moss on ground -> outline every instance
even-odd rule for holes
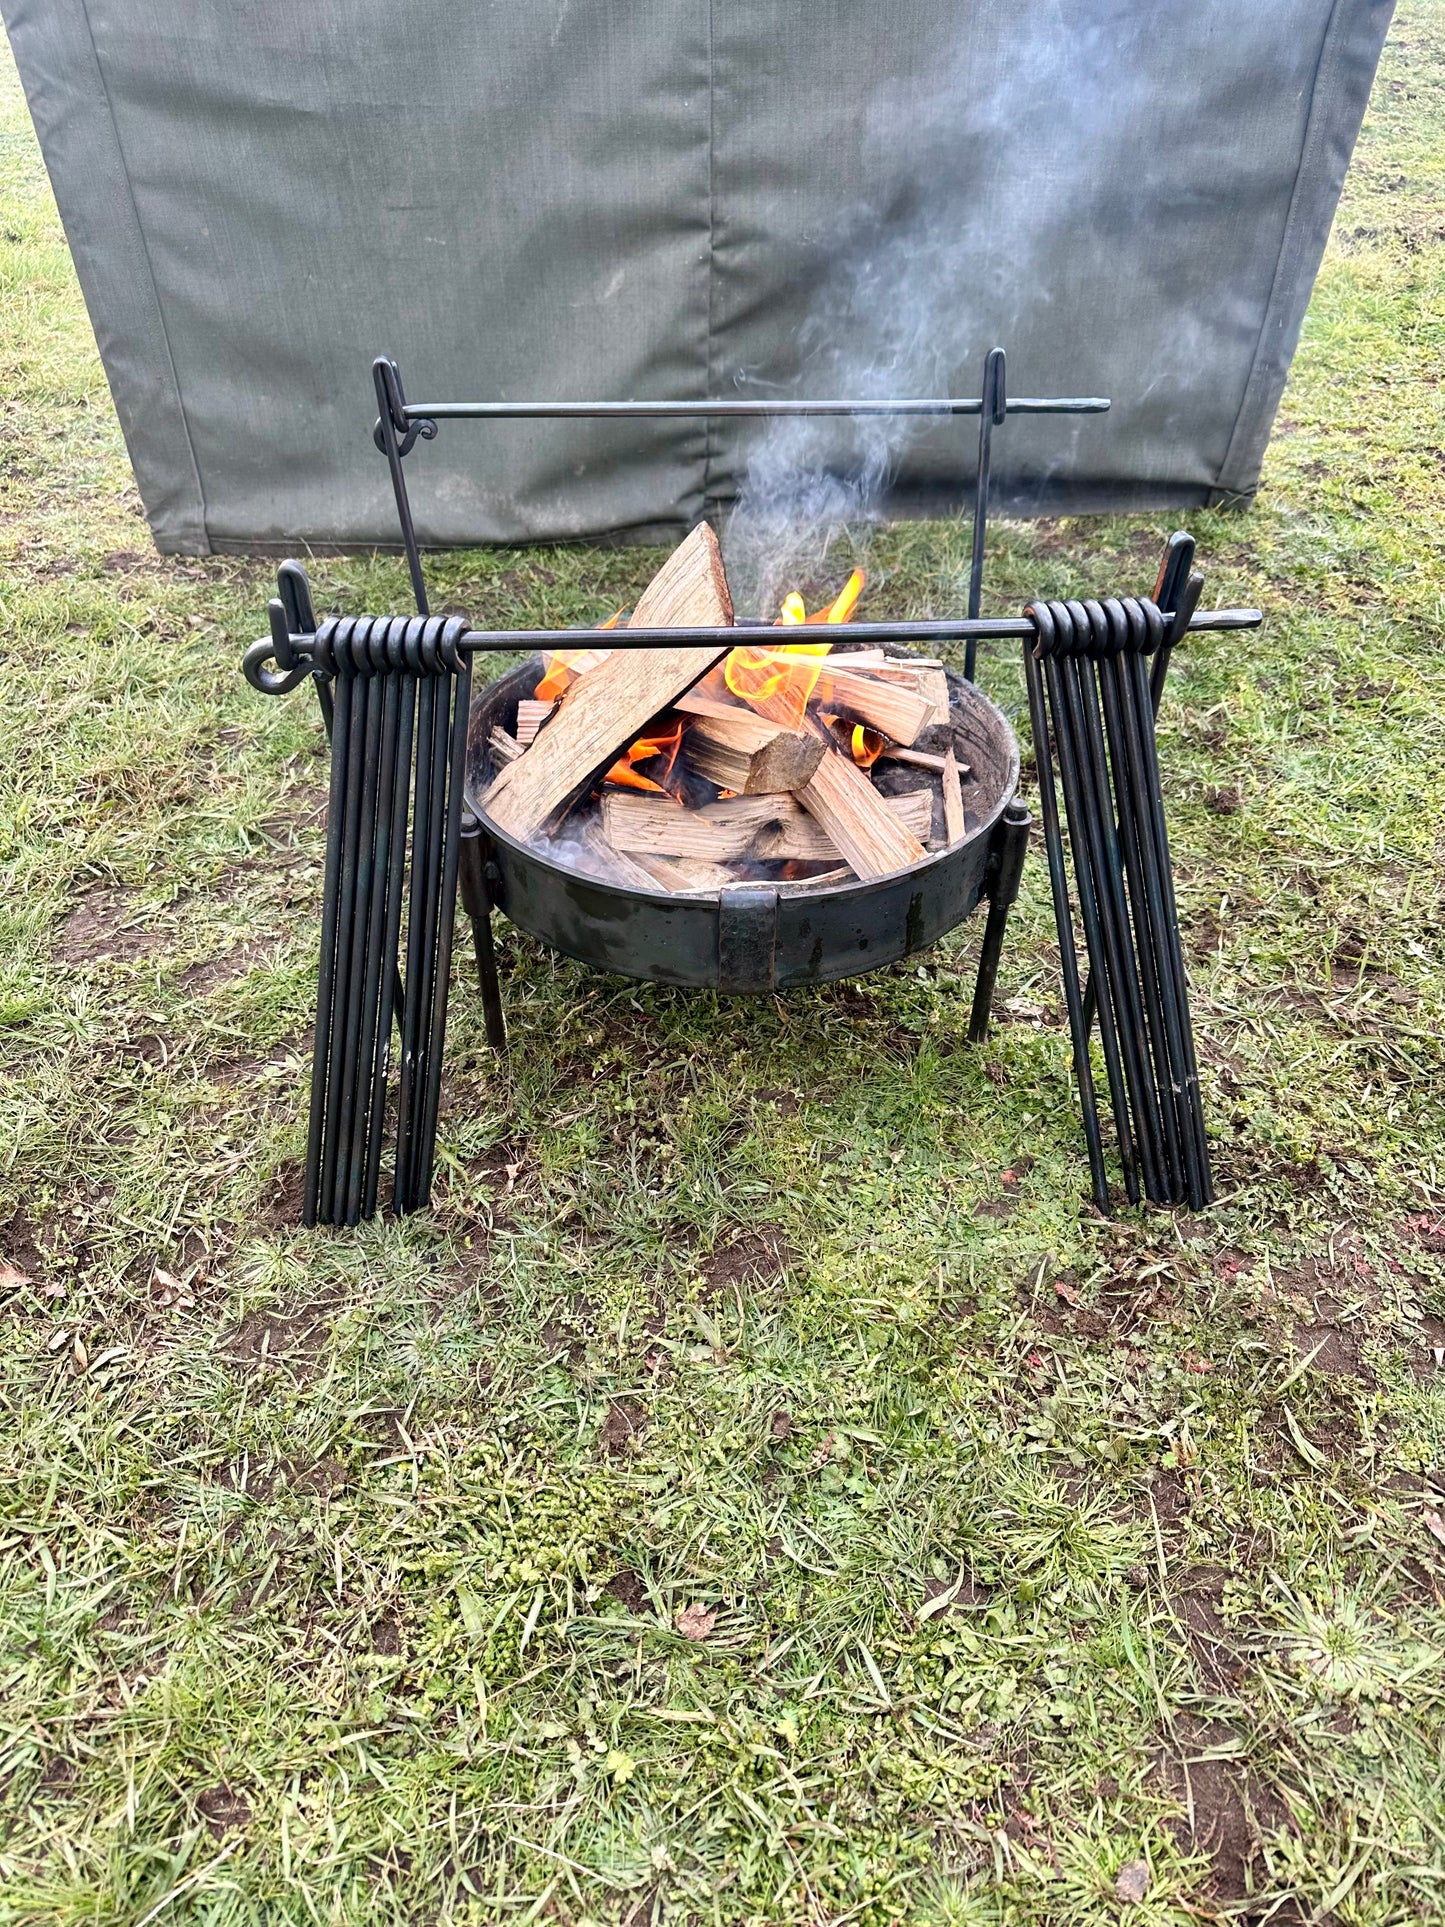
[[[1199,640],[1175,670],[1162,730],[1221,1202],[1209,1215],[1089,1216],[1042,864],[1031,862],[988,1048],[964,1044],[977,924],[904,968],[760,1007],[747,1030],[712,1000],[603,979],[499,932],[516,1050],[499,1074],[469,993],[455,998],[436,1212],[335,1237],[293,1228],[320,858],[323,743],[307,704],[258,700],[236,673],[269,587],[263,565],[154,555],[17,84],[3,77],[3,426],[0,991],[0,1370],[0,1921],[970,1923],[1213,1920],[1236,1913],[1364,1927],[1440,1918],[1445,1901],[1441,1776],[1445,1634],[1445,1219],[1441,845],[1445,236],[1445,4],[1407,0],[1394,27],[1254,509],[1193,518],[1214,600],[1265,605],[1263,633]],[[655,554],[554,551],[446,557],[443,597],[499,619],[595,620],[637,589]],[[1151,580],[1167,523],[1135,517],[1004,528],[995,549],[995,597]],[[954,606],[967,552],[956,528],[920,524],[880,539],[878,610]],[[394,558],[318,562],[318,595],[353,608],[405,603]],[[1018,714],[1017,665],[992,656],[983,679]]]

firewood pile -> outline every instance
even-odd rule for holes
[[[965,837],[971,772],[957,754],[948,682],[942,662],[844,646],[837,628],[847,620],[863,582],[858,571],[832,606],[810,618],[797,595],[787,598],[776,638],[752,629],[748,643],[609,651],[605,643],[549,657],[533,697],[519,702],[514,731],[493,726],[488,745],[494,774],[480,801],[490,822],[516,839],[614,883],[684,895],[711,894],[743,880],[806,888],[888,876]],[[703,523],[681,544],[644,592],[629,619],[634,627],[733,627],[733,607],[715,534]]]

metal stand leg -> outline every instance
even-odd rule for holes
[[[1006,807],[997,836],[995,865],[988,889],[989,907],[979,961],[969,1029],[970,1043],[981,1043],[987,1040],[994,989],[1007,921],[1018,893],[1032,821],[1028,807],[1015,800]]]
[[[486,880],[483,840],[479,821],[468,813],[463,820],[460,839],[459,882],[462,903],[471,925],[474,951],[489,1043],[499,1055],[505,1053],[507,1045],[505,1023],[491,929],[491,902]]]

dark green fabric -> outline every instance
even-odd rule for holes
[[[170,550],[387,541],[395,535],[385,469],[371,445],[370,357],[395,354],[412,399],[733,395],[831,377],[975,393],[983,351],[1003,341],[1014,391],[1106,393],[1116,405],[1103,421],[1009,423],[996,447],[1003,499],[1021,509],[1194,504],[1252,489],[1390,13],[1389,0],[1143,1],[931,0],[888,10],[861,0],[656,0],[653,5],[375,0],[4,0],[5,14],[157,543]],[[685,523],[737,486],[748,459],[744,432],[662,422],[621,427],[557,423],[445,428],[407,464],[423,538],[440,542],[588,536]],[[936,429],[892,452],[892,497],[901,506],[953,499],[972,473],[972,429]],[[880,328],[867,318],[890,298],[919,325]],[[845,464],[857,453],[845,430],[819,452]],[[810,314],[821,353],[802,353]]]

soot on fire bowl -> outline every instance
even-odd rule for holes
[[[637,979],[735,993],[758,993],[863,974],[928,947],[969,916],[982,898],[1019,779],[1019,745],[1004,715],[977,687],[949,669],[950,717],[922,745],[942,751],[951,737],[957,758],[970,772],[963,789],[967,826],[963,838],[888,878],[827,884],[742,882],[713,894],[676,894],[607,880],[568,863],[565,844],[553,850],[517,841],[490,822],[481,800],[495,771],[488,739],[493,725],[514,732],[519,701],[531,697],[543,672],[541,657],[533,657],[473,694],[468,734],[466,798],[482,825],[487,878],[493,903],[519,927],[580,962]],[[901,790],[918,787],[918,771],[896,764],[880,777],[879,788]]]

